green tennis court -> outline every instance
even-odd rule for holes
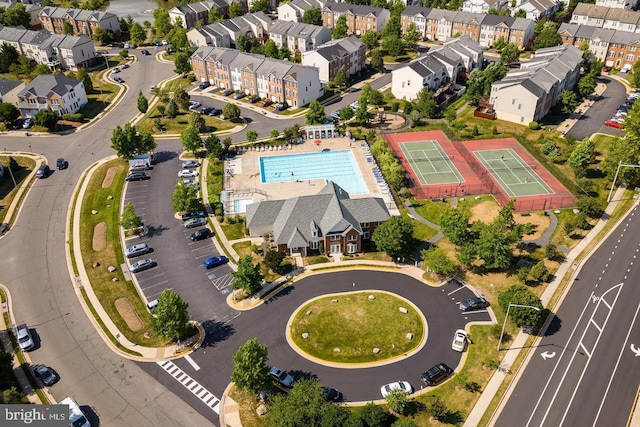
[[[513,149],[505,148],[506,149],[482,150],[474,151],[473,154],[478,158],[493,177],[501,186],[509,196],[514,197],[533,196],[537,195],[554,194],[554,192],[546,183],[535,171],[538,165],[528,165]]]
[[[448,156],[436,140],[431,140],[423,141],[399,143],[401,149],[410,166],[422,185],[454,183],[461,183],[465,181],[462,175],[453,164],[453,156]]]

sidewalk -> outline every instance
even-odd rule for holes
[[[505,355],[496,371],[484,389],[482,394],[464,423],[463,427],[473,427],[479,425],[482,418],[494,398],[498,392],[507,374],[522,350],[535,348],[541,337],[537,338],[535,342],[529,347],[524,347],[530,335],[528,335],[520,331],[514,340],[510,348],[504,351]],[[572,280],[588,257],[583,259],[578,265],[574,261],[600,233],[617,206],[620,199],[627,188],[619,187],[616,191],[613,199],[608,205],[603,216],[585,238],[567,254],[565,261],[561,264],[552,281],[542,295],[541,300],[543,307],[547,305],[557,290],[567,273],[571,272],[570,281],[566,287],[565,292],[569,290]],[[512,380],[496,411],[492,416],[489,425],[496,421],[493,418],[502,408],[514,385]],[[543,330],[547,327],[547,323],[543,326]],[[626,215],[619,220],[624,220]]]

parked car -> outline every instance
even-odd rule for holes
[[[428,370],[423,373],[421,377],[422,381],[431,386],[435,385],[449,376],[453,371],[450,367],[443,363],[439,363],[434,366]]]
[[[196,170],[190,169],[184,169],[178,172],[178,177],[181,178],[191,178],[196,177],[198,176],[198,172]]]
[[[359,107],[359,103],[357,102],[353,102],[355,103],[350,104],[350,106],[354,111],[358,109]]]
[[[164,47],[165,46],[169,44],[168,43],[166,40],[162,40],[161,43]]]
[[[126,43],[125,45],[124,43],[124,49],[128,49],[130,48],[130,44]]]
[[[272,367],[269,374],[276,382],[285,387],[291,387],[294,381],[293,377],[285,371],[283,371],[276,367]]]
[[[122,84],[123,83],[125,82],[124,79],[120,78],[122,77],[117,76],[114,78],[114,82],[115,81]]]
[[[189,110],[194,110],[200,107],[201,105],[201,103],[196,101],[192,101],[189,106]]]
[[[335,402],[340,402],[344,399],[342,393],[337,390],[330,387],[325,387],[326,397],[327,395],[327,400]]]
[[[149,177],[143,172],[134,172],[129,174],[125,177],[125,181],[131,182],[132,181],[138,181],[145,180]]]
[[[459,306],[460,310],[465,312],[478,310],[486,308],[490,306],[490,303],[484,298],[479,297],[477,298],[471,298],[460,302]]]
[[[196,191],[200,189],[200,185],[198,182],[198,181],[191,179],[183,179],[182,181],[182,185],[192,186],[195,187]]]
[[[213,109],[213,107],[203,107],[200,111],[201,115],[202,114],[208,115]]]
[[[148,56],[152,54],[147,50],[142,50],[141,53],[146,56]]]
[[[232,97],[237,100],[242,98],[246,96],[247,95],[243,92],[238,92]]]
[[[26,117],[28,118],[25,118],[22,124],[22,128],[24,129],[28,129],[32,127],[33,125],[33,119],[30,117]]]
[[[464,352],[466,345],[468,341],[468,336],[465,330],[459,328],[454,334],[452,345],[452,350],[459,352]]]
[[[130,259],[135,257],[149,253],[152,249],[145,243],[140,243],[142,244],[138,244],[128,247],[125,252],[125,257]]]
[[[607,66],[605,66],[602,68],[602,72],[609,72],[611,71],[611,67]]]
[[[119,67],[122,69],[127,69],[131,66],[130,65],[126,63],[122,65]],[[131,45],[134,46],[136,45]]]
[[[45,164],[40,166],[36,173],[36,178],[41,179],[43,179],[47,177],[50,173],[50,168],[49,166]]]
[[[211,257],[204,261],[203,264],[204,268],[209,269],[213,268],[217,266],[222,265],[228,262],[227,256],[221,255],[217,257]]]
[[[266,99],[261,103],[261,107],[267,107],[274,103],[273,102],[271,99]]]
[[[23,119],[18,119],[12,123],[10,127],[13,130],[17,130],[22,128],[24,121]]]
[[[253,95],[249,98],[249,102],[253,104],[254,104],[260,100],[260,97],[257,95]]]
[[[235,93],[235,91],[234,90],[229,88],[230,89],[225,89],[223,93],[224,96],[229,96]]]
[[[67,161],[63,158],[58,158],[56,161],[56,166],[58,170],[60,170],[68,168],[68,161]]]
[[[188,161],[183,161],[182,164],[182,168],[185,169],[192,168],[196,168],[200,166],[200,163],[197,161],[190,160]]]
[[[145,259],[134,262],[129,270],[133,273],[137,273],[154,267],[158,264],[157,263],[151,259]]]
[[[186,221],[193,218],[206,218],[207,216],[206,212],[204,211],[192,211],[184,214],[181,217],[183,221]]]
[[[611,120],[607,120],[604,124],[607,126],[619,129],[624,127],[623,120],[617,119],[609,119]]]
[[[36,377],[40,379],[46,386],[51,386],[56,383],[59,379],[58,374],[52,369],[42,364],[37,364],[33,366],[33,371]]]
[[[113,74],[120,73],[120,71],[121,71],[119,67],[116,67],[112,69],[111,73]]]
[[[212,110],[207,114],[210,116],[218,116],[222,114],[222,110],[216,108],[212,108]]]
[[[31,336],[29,329],[25,323],[21,323],[13,326],[13,332],[19,346],[22,351],[27,351],[31,350],[35,348],[35,344]]]
[[[381,394],[384,399],[391,391],[396,390],[401,390],[410,395],[413,391],[412,386],[406,381],[400,381],[396,382],[390,383],[381,387]]]
[[[207,220],[204,218],[192,218],[184,222],[184,227],[188,229],[203,226],[207,224]]]
[[[206,82],[201,82],[198,87],[202,90],[208,88],[210,85],[210,83],[205,81]]]
[[[198,230],[191,234],[190,239],[192,241],[199,241],[207,238],[211,236],[212,232],[207,228],[203,228]]]
[[[275,108],[276,111],[282,111],[288,108],[289,107],[288,104],[284,103],[280,103],[276,105]]]
[[[334,112],[330,113],[330,117],[336,119],[340,120],[340,114],[342,110],[341,109]]]

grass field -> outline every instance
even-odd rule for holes
[[[5,222],[5,218],[8,209],[18,192],[18,188],[14,186],[14,182],[8,170],[9,160],[11,158],[3,155],[0,158],[0,163],[4,168],[4,177],[0,181],[0,223]],[[16,156],[10,156],[15,160],[19,167],[18,169],[12,171],[13,173],[13,177],[18,187],[25,185],[28,176],[33,170],[35,168],[36,162],[28,157]]]

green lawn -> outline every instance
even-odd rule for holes
[[[173,119],[161,115],[156,106],[151,111],[147,113],[143,119],[138,122],[137,128],[140,130],[145,130],[155,134],[159,131],[153,127],[156,119],[160,119],[165,128],[164,134],[178,134],[184,131],[188,124],[190,112],[179,112],[177,116]],[[208,128],[207,131],[212,132],[224,131],[234,129],[237,125],[227,120],[221,120],[207,115],[203,115],[206,124]]]
[[[0,181],[0,223],[5,222],[5,217],[9,207],[13,201],[18,191],[18,188],[14,186],[14,179],[17,186],[19,187],[25,185],[25,182],[28,176],[33,170],[36,164],[35,161],[27,157],[15,156],[10,156],[15,160],[18,165],[18,169],[12,171],[13,175],[12,179],[8,169],[9,157],[0,154],[0,163],[5,168],[4,170],[5,176]]]

